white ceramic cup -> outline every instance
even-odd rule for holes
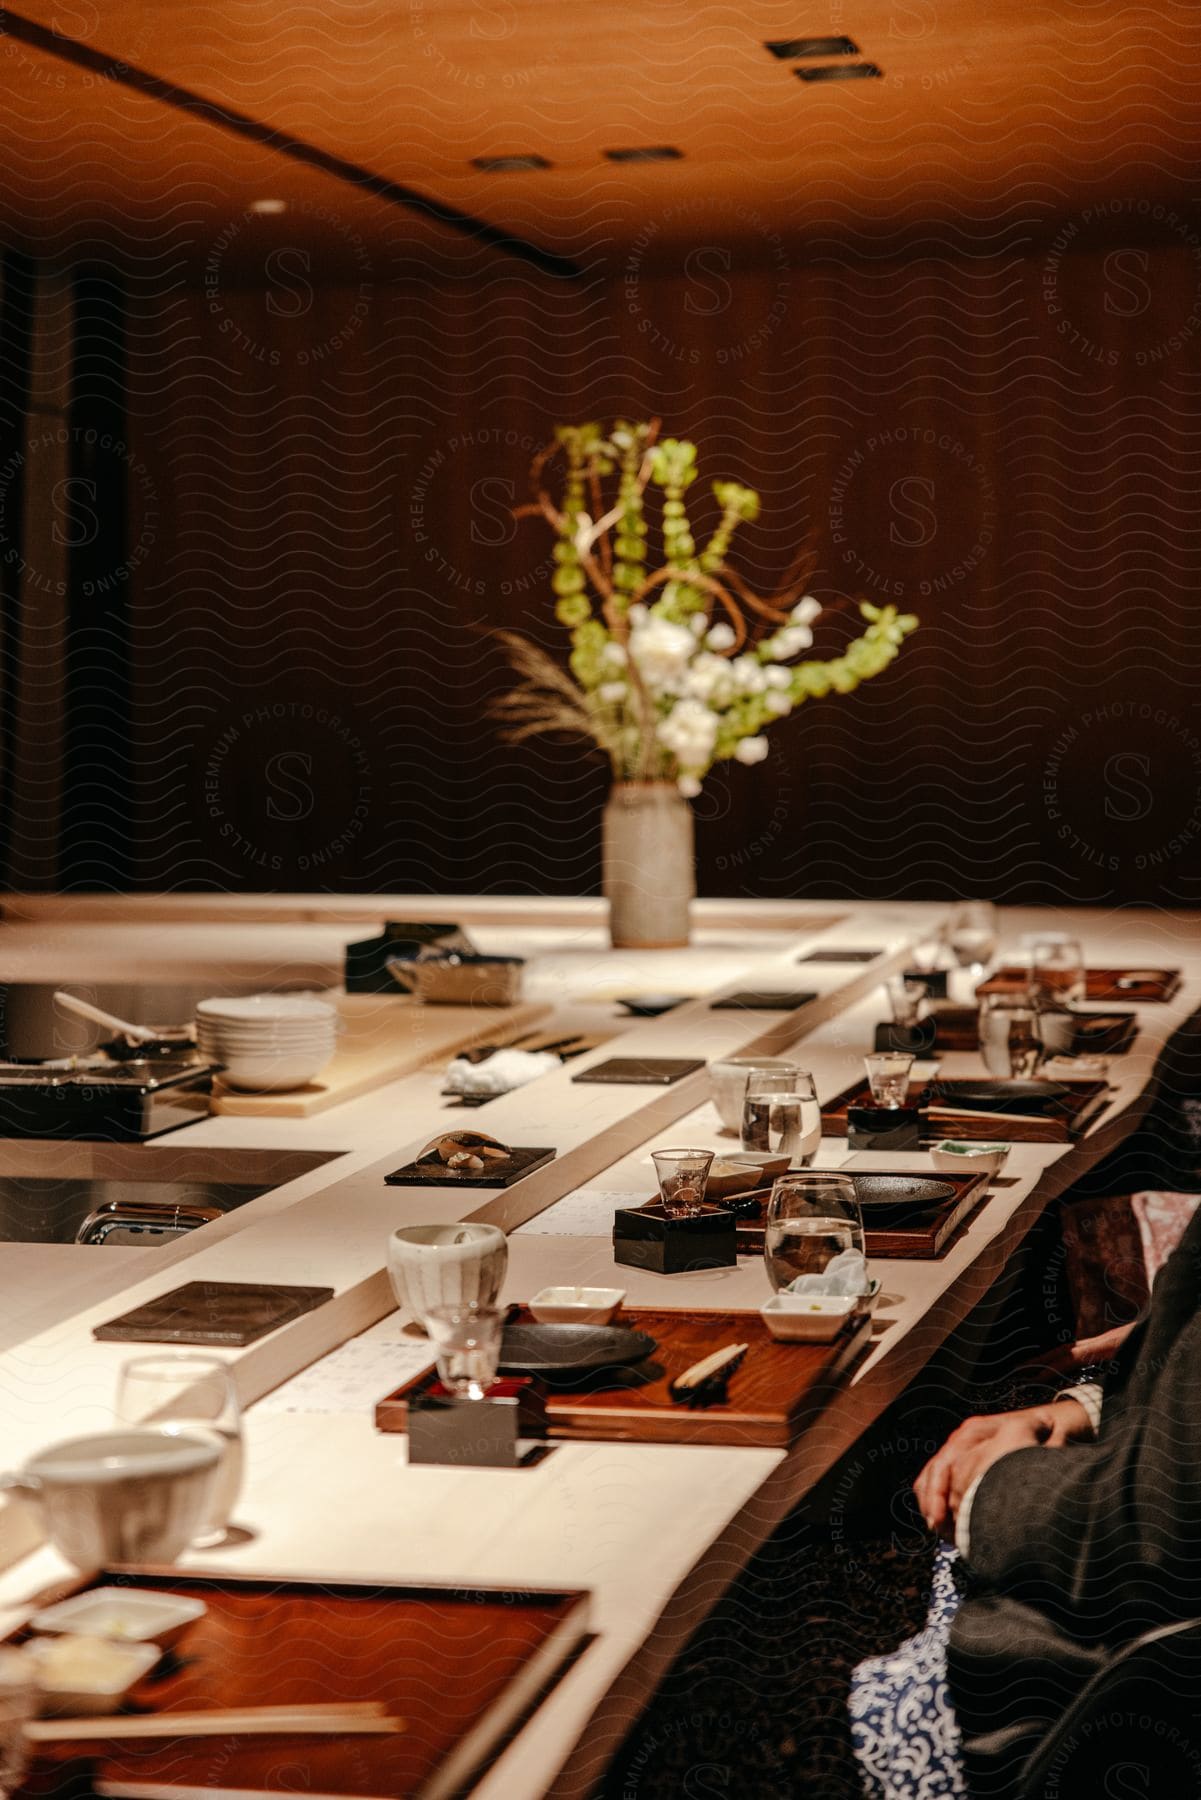
[[[45,1535],[70,1562],[84,1572],[110,1564],[173,1560],[186,1548],[199,1527],[222,1452],[217,1443],[172,1430],[149,1427],[117,1429],[59,1442],[36,1454],[18,1474],[0,1476],[0,1487],[26,1495],[40,1509]]]
[[[708,1067],[713,1102],[725,1129],[736,1134],[741,1133],[744,1100],[748,1075],[753,1070],[788,1070],[796,1067],[795,1063],[785,1059],[739,1057],[714,1060]]]
[[[388,1246],[388,1270],[398,1305],[407,1308],[424,1328],[428,1309],[437,1306],[456,1306],[472,1303],[490,1307],[497,1301],[507,1268],[508,1252],[506,1236],[498,1227],[481,1223],[407,1225],[392,1232]]]

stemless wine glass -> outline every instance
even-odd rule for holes
[[[822,1117],[813,1077],[808,1071],[795,1070],[786,1089],[778,1080],[759,1085],[753,1077],[749,1082],[744,1102],[741,1139],[743,1149],[749,1152],[787,1155],[792,1166],[805,1166],[819,1150],[822,1136]]]
[[[0,1800],[4,1800],[15,1791],[26,1769],[28,1758],[28,1742],[24,1728],[34,1716],[36,1695],[35,1680],[30,1660],[19,1650],[0,1647]]]
[[[1035,1075],[1044,1057],[1045,1049],[1037,1012],[1026,998],[999,994],[984,997],[978,1016],[979,1046],[986,1069],[994,1077],[1028,1079]]]
[[[668,1217],[686,1217],[700,1212],[703,1204],[706,1185],[714,1154],[710,1149],[685,1148],[669,1148],[652,1152],[663,1208]]]
[[[219,1359],[183,1352],[138,1356],[127,1361],[119,1372],[116,1411],[119,1422],[133,1425],[152,1421],[217,1444],[222,1453],[194,1544],[209,1549],[223,1542],[229,1519],[243,1480],[243,1447],[240,1406],[229,1366]]]
[[[983,969],[991,959],[996,947],[995,909],[992,903],[984,901],[964,902],[953,910],[947,925],[946,940],[960,968]]]
[[[459,1397],[482,1401],[495,1379],[501,1351],[504,1314],[499,1308],[473,1303],[457,1306],[430,1307],[426,1315],[428,1331],[434,1346],[438,1373],[444,1387]]]
[[[926,984],[910,975],[900,974],[889,977],[883,985],[888,998],[894,1024],[901,1028],[910,1028],[918,1024],[921,1006],[927,995]]]
[[[765,1216],[764,1264],[774,1290],[783,1289],[800,1275],[822,1273],[833,1258],[848,1249],[863,1251],[865,1242],[861,1210],[852,1178],[843,1175],[809,1173],[781,1177],[775,1182]]]

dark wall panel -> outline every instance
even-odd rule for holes
[[[484,713],[505,672],[489,630],[518,624],[552,644],[549,541],[540,523],[511,521],[530,457],[559,420],[655,412],[701,445],[704,478],[732,475],[763,490],[764,516],[741,540],[741,569],[763,588],[782,580],[806,534],[814,533],[817,593],[899,599],[923,621],[893,670],[852,697],[810,703],[775,733],[765,765],[716,772],[696,805],[703,893],[932,896],[985,891],[1016,901],[1196,903],[1201,892],[1201,721],[1198,717],[1201,249],[1183,236],[1166,247],[1047,245],[985,260],[791,263],[767,243],[758,270],[736,275],[716,253],[651,276],[632,258],[622,280],[577,288],[540,279],[319,289],[279,268],[275,287],[135,297],[127,327],[131,455],[149,477],[130,518],[135,764],[134,883],[151,888],[596,891],[604,767],[568,745],[505,748]]]

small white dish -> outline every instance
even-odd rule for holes
[[[92,1589],[35,1612],[28,1621],[35,1631],[49,1634],[72,1633],[130,1643],[155,1642],[165,1648],[175,1643],[189,1625],[204,1615],[207,1610],[204,1601],[162,1592],[133,1591],[111,1586]]]
[[[611,1323],[625,1297],[626,1291],[614,1288],[562,1285],[545,1287],[529,1301],[530,1310],[538,1322],[607,1325]]]
[[[796,1295],[779,1291],[760,1310],[760,1315],[774,1339],[785,1342],[831,1342],[838,1336],[850,1318],[857,1315],[866,1296],[834,1295]]]
[[[75,1714],[100,1715],[113,1713],[129,1690],[161,1659],[162,1651],[157,1643],[119,1643],[105,1637],[66,1635],[32,1640],[24,1649],[32,1664],[39,1693],[39,1710],[46,1715],[69,1716]]]
[[[934,1169],[939,1172],[953,1174],[984,1174],[994,1178],[1004,1166],[1012,1146],[1006,1142],[980,1142],[945,1139],[932,1146],[930,1153]]]

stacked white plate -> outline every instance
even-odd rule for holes
[[[196,1031],[198,1048],[203,1058],[221,1066],[223,1081],[230,1087],[248,1091],[281,1091],[306,1086],[320,1074],[334,1055],[338,1025],[337,1011],[330,1003],[306,996],[265,994],[203,1000],[197,1006]]]

